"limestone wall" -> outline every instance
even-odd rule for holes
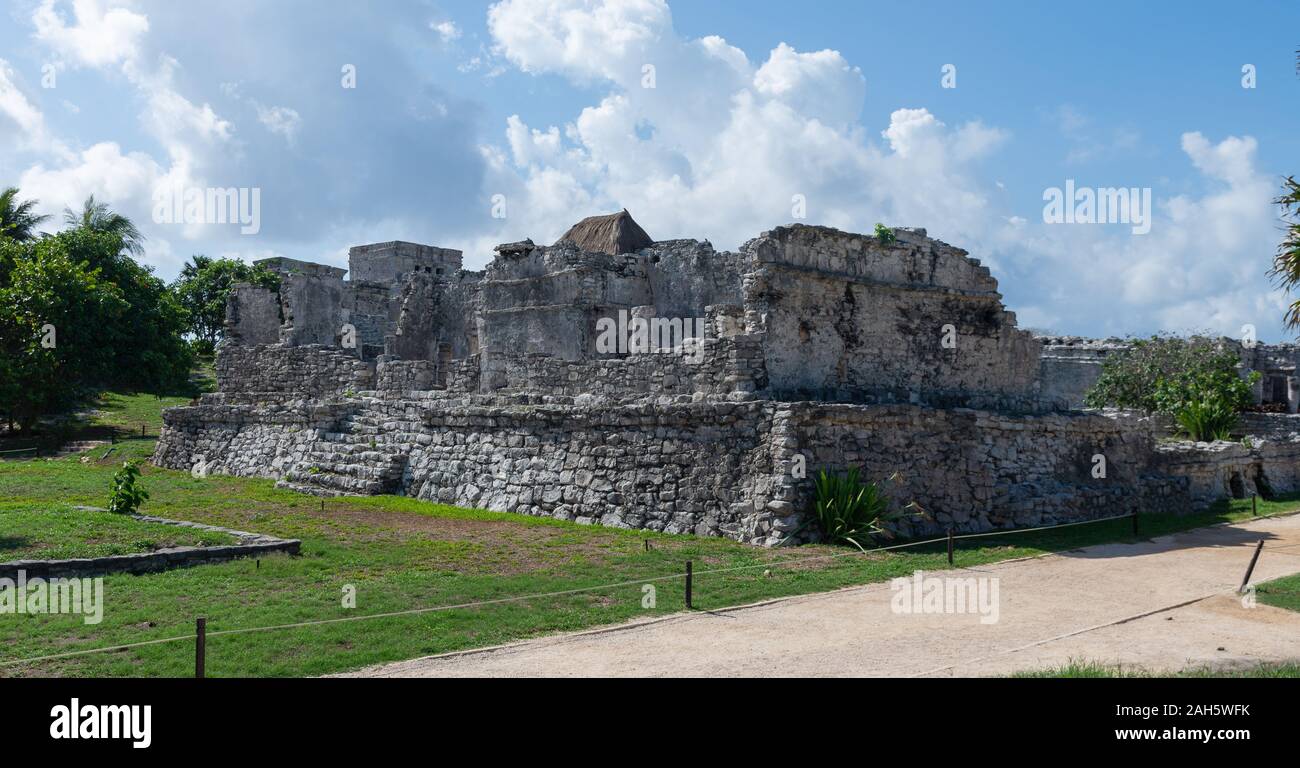
[[[700,394],[724,397],[732,393],[754,393],[766,387],[766,375],[763,363],[761,340],[755,336],[738,336],[724,339],[705,339],[699,347],[683,346],[680,351],[635,354],[619,358],[571,361],[548,355],[503,356],[497,359],[498,373],[488,388],[565,396],[590,395],[597,398],[613,400]]]
[[[787,468],[796,453],[804,456],[810,477],[816,469],[860,467],[864,479],[879,481],[899,473],[891,493],[898,503],[918,502],[934,519],[913,529],[912,533],[943,531],[951,526],[960,532],[1041,525],[1128,513],[1139,507],[1145,512],[1173,510],[1188,501],[1186,482],[1161,471],[1152,462],[1153,436],[1149,425],[1134,418],[1111,418],[1090,414],[1062,414],[1015,416],[963,409],[935,409],[904,406],[865,407],[839,404],[792,404],[777,412],[791,438],[775,463]],[[1105,478],[1092,476],[1098,454],[1105,457]],[[811,503],[811,487],[800,486],[799,504]]]
[[[281,321],[279,296],[276,291],[247,284],[236,284],[227,297],[224,337],[227,343],[237,345],[275,344],[279,341]]]
[[[1225,443],[1207,447],[1155,442],[1149,422],[1082,413],[1016,416],[963,409],[812,403],[781,403],[764,400],[579,404],[497,401],[483,396],[357,397],[322,403],[302,400],[259,405],[238,396],[215,395],[196,406],[167,410],[155,463],[183,470],[203,462],[210,472],[311,480],[327,490],[367,482],[379,466],[396,482],[389,491],[452,504],[622,526],[726,536],[770,546],[804,537],[814,472],[859,467],[866,481],[898,477],[888,486],[897,506],[916,501],[930,519],[900,527],[901,534],[923,535],[952,528],[965,532],[1049,524],[1129,513],[1190,512],[1226,495],[1252,493],[1262,470],[1271,494],[1297,489],[1300,441],[1267,442],[1251,448]],[[1094,476],[1098,455],[1105,457],[1105,477]],[[801,457],[806,476],[796,477],[797,457]]]
[[[770,386],[775,398],[878,402],[902,402],[1024,410],[1042,408],[1036,392],[1040,345],[1028,333],[1016,329],[1014,315],[1004,310],[989,271],[960,250],[906,230],[898,230],[898,243],[884,246],[872,238],[819,227],[793,226],[779,228],[745,244],[742,250],[752,256],[756,269],[744,278],[744,306],[752,331],[766,332],[765,354]]]
[[[346,392],[373,389],[373,367],[358,359],[356,351],[313,345],[294,347],[271,345],[244,346],[224,344],[218,350],[215,367],[219,392],[225,393],[262,393],[290,398],[325,397]]]

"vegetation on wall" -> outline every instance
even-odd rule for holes
[[[1253,403],[1252,386],[1260,377],[1257,371],[1244,378],[1239,374],[1240,358],[1236,348],[1202,336],[1181,337],[1166,333],[1132,341],[1131,347],[1107,357],[1099,379],[1085,396],[1085,404],[1091,408],[1115,407],[1170,414],[1189,437],[1198,440],[1227,439],[1238,418],[1238,413]]]

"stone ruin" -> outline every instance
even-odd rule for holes
[[[288,259],[262,261],[283,277],[279,292],[243,285],[230,294],[226,333],[217,355],[218,390],[189,406],[169,409],[153,461],[168,468],[274,478],[284,487],[321,495],[395,493],[443,503],[623,527],[724,536],[764,546],[814,538],[806,517],[816,470],[859,467],[867,480],[898,476],[888,489],[897,503],[917,502],[929,516],[900,523],[902,535],[981,531],[1056,523],[1133,512],[1194,510],[1223,497],[1300,489],[1300,431],[1288,414],[1250,415],[1251,442],[1197,444],[1169,439],[1168,425],[1141,415],[1079,411],[1085,381],[1103,356],[1094,345],[1078,344],[1079,354],[1018,328],[986,266],[918,229],[894,228],[894,241],[799,223],[767,231],[730,253],[698,240],[653,241],[625,212],[583,220],[552,246],[525,241],[500,245],[484,271],[464,271],[460,251],[399,241],[353,247],[348,270]]]

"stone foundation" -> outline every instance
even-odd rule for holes
[[[1017,416],[984,411],[907,406],[677,399],[673,401],[577,406],[571,398],[502,398],[429,395],[421,398],[362,397],[265,405],[217,394],[207,404],[168,410],[154,462],[169,468],[277,478],[292,487],[319,493],[400,493],[442,503],[651,530],[725,536],[766,546],[807,538],[806,513],[815,471],[860,466],[867,481],[898,477],[889,487],[895,503],[917,502],[929,518],[905,523],[898,532],[915,536],[949,529],[967,532],[1059,523],[1132,512],[1189,512],[1225,496],[1253,493],[1262,474],[1268,495],[1300,489],[1300,442],[1261,442],[1256,449],[1223,442],[1212,446],[1156,442],[1154,424],[1135,417],[1069,413]],[[1093,476],[1100,455],[1105,459],[1105,477]],[[1235,493],[1234,472],[1245,482]],[[801,455],[806,476],[796,477]]]

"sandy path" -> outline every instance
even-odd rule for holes
[[[997,623],[983,623],[976,613],[895,613],[890,584],[876,584],[716,612],[683,614],[601,630],[537,639],[479,651],[429,657],[359,670],[355,675],[402,676],[837,676],[991,675],[1058,665],[1074,658],[1168,670],[1210,664],[1300,659],[1300,614],[1264,606],[1246,607],[1235,594],[1258,539],[1266,541],[1252,584],[1300,571],[1300,514],[1286,517],[1196,530],[1139,543],[1102,545],[1044,557],[953,571],[927,572],[926,576],[996,578],[999,597]]]

